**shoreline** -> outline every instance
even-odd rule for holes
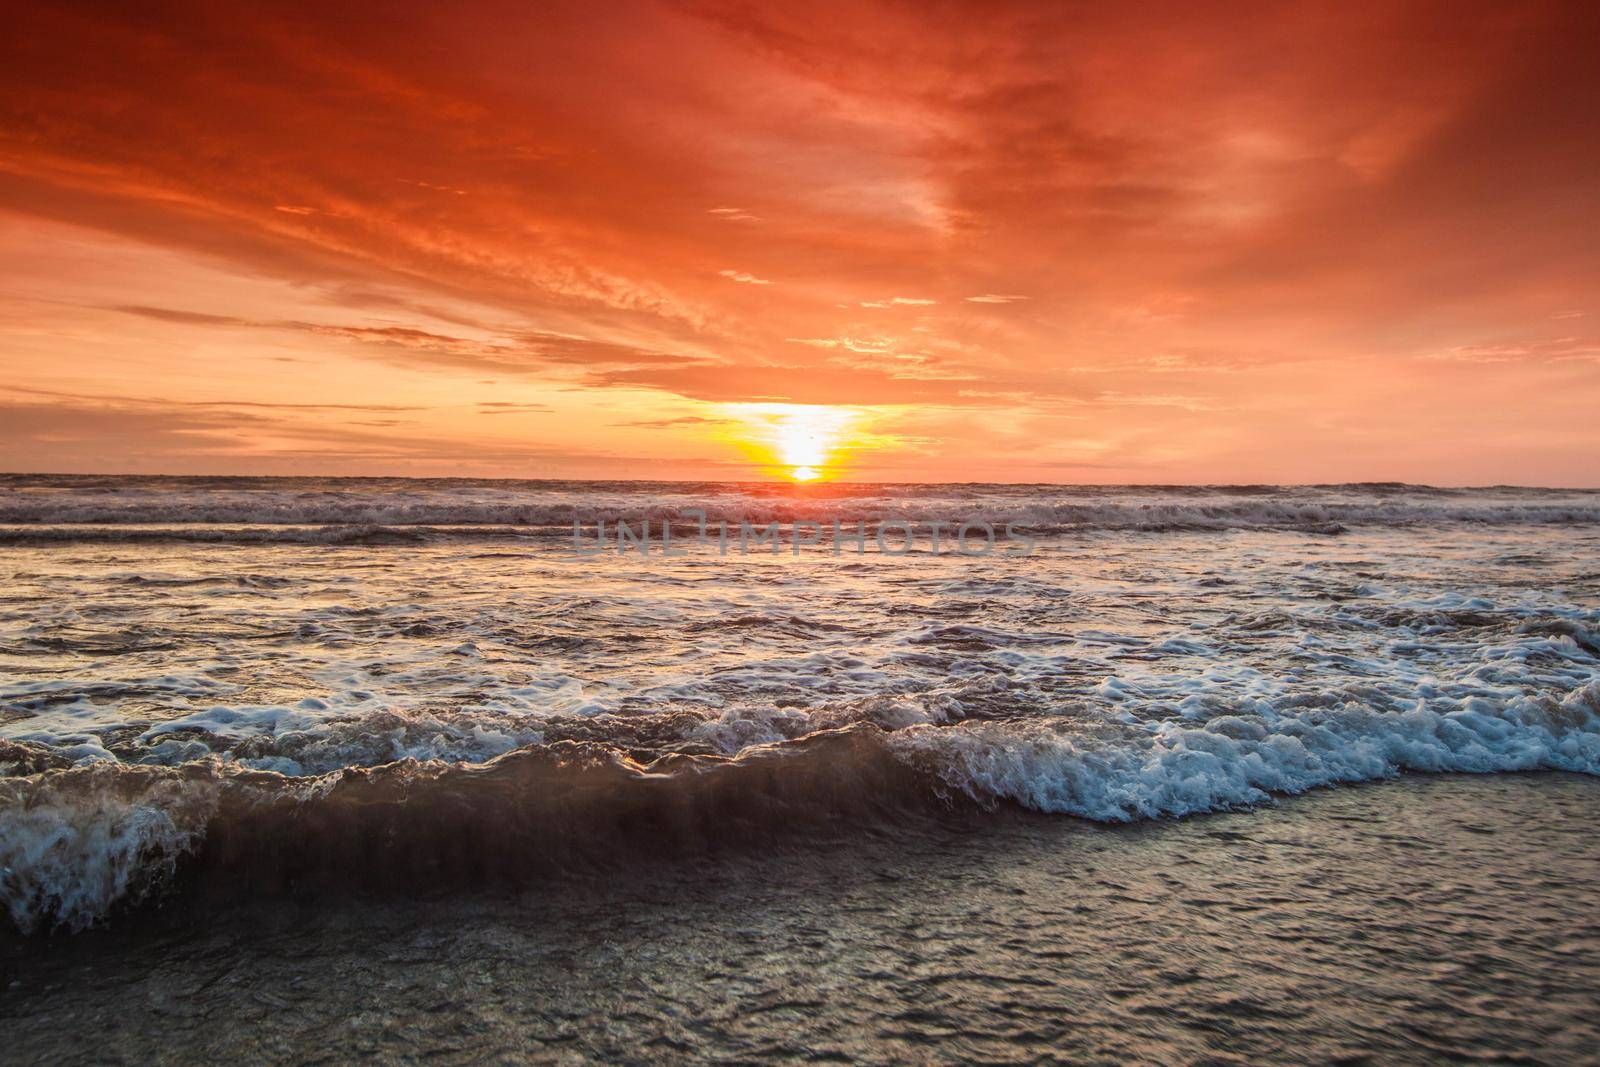
[[[933,1054],[1026,1060],[1050,1051],[1092,1061],[1237,1055],[1259,1062],[1374,1055],[1407,1062],[1487,1050],[1539,1050],[1553,1062],[1580,1062],[1597,1040],[1591,1007],[1600,985],[1600,870],[1589,845],[1600,810],[1600,779],[1549,771],[1541,774],[1423,775],[1315,790],[1248,811],[1112,826],[1010,810],[848,835],[813,834],[765,849],[498,891],[403,898],[321,896],[205,907],[179,897],[108,927],[5,950],[0,1008],[15,1056],[62,1057],[91,1051],[112,1061],[192,1062],[225,1055],[280,1060],[366,1055],[463,1061],[492,1048],[541,1057],[925,1058]]]

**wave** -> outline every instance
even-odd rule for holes
[[[235,527],[198,525],[188,526],[93,526],[56,525],[0,528],[0,546],[75,543],[148,544],[171,543],[197,543],[243,545],[295,544],[334,546],[418,545],[436,541],[463,539],[448,529],[363,525],[308,527],[282,526]],[[526,536],[523,530],[474,529],[463,532],[471,539],[513,539]]]
[[[106,915],[114,905],[137,904],[172,881],[179,860],[194,850],[211,823],[222,791],[215,776],[97,763],[23,778],[0,780],[0,898],[17,928],[27,934],[42,923],[76,930]]]
[[[619,523],[637,531],[647,522],[658,552],[662,524],[672,524],[674,538],[684,545],[701,531],[694,508],[648,505],[581,508],[575,505],[414,505],[397,503],[383,506],[306,505],[264,507],[241,504],[140,505],[114,509],[82,505],[0,505],[0,545],[75,542],[136,543],[185,542],[236,544],[398,545],[475,541],[562,541],[577,537],[585,548],[596,546],[598,523],[605,523],[607,544],[615,546]],[[796,522],[817,522],[826,545],[837,521],[845,538],[863,528],[870,536],[887,523],[886,535],[898,546],[905,533],[891,524],[917,523],[916,538],[928,542],[933,523],[942,523],[947,541],[963,521],[986,521],[1001,530],[1008,522],[1030,536],[1090,531],[1162,532],[1272,530],[1336,535],[1352,527],[1507,526],[1600,526],[1600,505],[1554,504],[1431,505],[1412,502],[1360,504],[1254,500],[1203,504],[1036,504],[1000,507],[955,502],[939,505],[924,502],[820,507],[796,504],[728,503],[705,507],[710,540],[715,544],[718,525],[724,523],[734,544],[742,523],[761,528],[777,522],[786,542]]]
[[[1265,716],[1222,716],[1200,724],[1164,722],[1107,739],[1074,737],[1038,723],[968,724],[949,730],[910,729],[895,737],[897,749],[921,763],[946,789],[980,801],[1010,801],[1038,811],[1114,823],[1251,806],[1277,795],[1297,794],[1316,787],[1391,777],[1403,771],[1474,773],[1545,770],[1600,774],[1600,682],[1596,680],[1556,701],[1548,697],[1520,697],[1497,709],[1478,699],[1462,710],[1440,713],[1420,705],[1407,711],[1378,711],[1358,705]]]
[[[1351,525],[1591,525],[1600,523],[1600,491],[1505,487],[1450,489],[1392,483],[1304,486],[1113,486],[829,483],[805,487],[749,483],[533,482],[444,479],[350,479],[87,477],[0,475],[0,525],[2,538],[169,539],[372,543],[392,534],[393,538],[502,537],[597,524],[674,522],[684,532],[704,518],[708,524],[879,523],[897,521],[958,523],[971,518],[1017,523],[1035,529],[1186,530],[1258,528],[1327,529]],[[75,534],[54,532],[65,527],[95,527]]]
[[[173,886],[245,894],[314,886],[406,889],[480,885],[497,879],[604,869],[653,857],[675,859],[716,849],[773,847],[800,828],[891,831],[912,813],[1005,805],[1105,822],[1171,817],[1249,806],[1321,786],[1391,777],[1403,772],[1600,771],[1600,681],[1592,681],[1561,698],[1521,696],[1497,706],[1479,698],[1456,710],[1377,711],[1354,703],[1194,721],[1132,722],[1075,718],[941,722],[938,716],[885,714],[793,739],[754,744],[729,755],[671,754],[642,763],[611,743],[575,740],[528,744],[477,764],[413,759],[299,777],[253,769],[213,756],[173,768],[100,761],[74,765],[35,746],[10,744],[0,757],[24,776],[0,780],[0,897],[18,930],[80,929]]]

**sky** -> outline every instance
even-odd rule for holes
[[[1600,5],[1589,3],[936,3],[510,2],[23,5],[0,43],[0,471],[1132,483],[1390,481],[1600,486]]]

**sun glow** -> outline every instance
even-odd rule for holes
[[[782,404],[730,404],[724,406],[726,414],[739,426],[734,438],[771,475],[802,483],[836,478],[843,455],[861,443],[859,434],[864,418],[860,410],[838,406]]]

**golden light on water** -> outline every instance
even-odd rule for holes
[[[858,409],[840,406],[772,403],[768,404],[727,404],[722,410],[734,422],[733,440],[770,475],[801,483],[826,480],[839,476],[841,462],[849,452],[864,442],[865,413]]]

